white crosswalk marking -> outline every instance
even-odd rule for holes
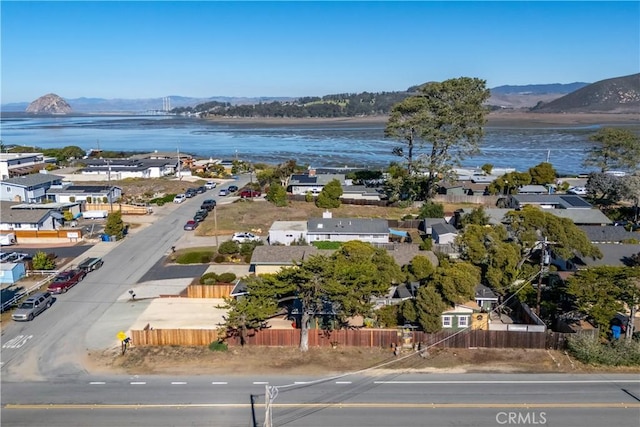
[[[29,339],[33,338],[33,335],[19,335],[14,338],[8,341],[2,345],[2,348],[19,348],[26,344]]]

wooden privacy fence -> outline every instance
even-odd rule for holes
[[[575,335],[553,332],[543,332],[537,333],[501,331],[467,330],[459,333],[444,331],[432,334],[417,331],[411,333],[413,343],[439,347],[462,348],[480,347],[489,348],[565,349],[568,336]],[[399,336],[399,331],[395,329],[361,329],[332,331],[328,333],[317,329],[309,330],[309,347],[343,346],[352,347],[390,347],[401,343],[403,337]],[[132,330],[133,344],[139,346],[160,346],[167,345],[206,346],[219,338],[218,331],[213,329],[148,329],[142,330]],[[300,329],[266,329],[250,335],[245,345],[292,347],[298,346],[300,339]],[[240,338],[228,338],[227,343],[231,346],[240,346]]]
[[[189,285],[187,288],[187,298],[222,298],[229,297],[231,292],[235,286],[234,284],[220,283],[221,284],[207,285]]]
[[[111,212],[111,208],[114,211],[120,211],[124,215],[145,215],[151,212],[149,207],[146,207],[119,203],[109,204],[111,203],[86,203],[86,210],[95,210]]]
[[[46,230],[17,230],[3,231],[3,233],[14,233],[18,242],[20,242],[20,239],[38,238],[65,239],[77,239],[82,238],[82,229],[78,228],[74,228],[72,229]]]

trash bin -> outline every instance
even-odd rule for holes
[[[106,242],[110,241],[110,236],[106,234],[102,234],[101,236],[101,240]]]
[[[109,236],[109,241],[114,242],[117,240],[117,236],[111,235],[113,236]]]

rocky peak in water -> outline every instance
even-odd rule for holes
[[[52,93],[43,96],[30,103],[26,110],[27,113],[42,114],[67,114],[72,112],[72,108],[70,106],[64,99],[57,95]]]

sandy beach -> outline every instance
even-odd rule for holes
[[[636,114],[622,113],[618,114],[596,113],[568,113],[564,114],[519,112],[514,111],[504,112],[489,113],[487,126],[492,127],[517,128],[562,127],[580,127],[596,125],[609,126],[640,126],[640,112]],[[214,123],[231,126],[262,127],[280,127],[284,126],[307,127],[324,126],[347,127],[360,126],[364,127],[371,126],[385,126],[389,116],[368,116],[366,117],[315,118],[244,118],[216,117],[207,119]]]

